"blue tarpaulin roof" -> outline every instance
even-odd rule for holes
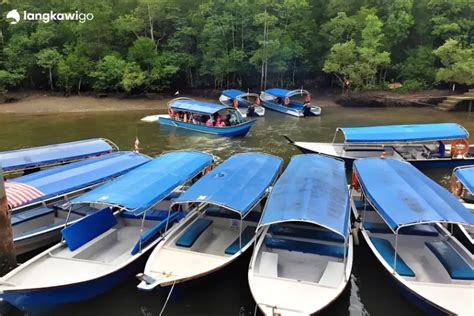
[[[213,158],[210,154],[194,151],[177,151],[163,154],[134,170],[79,197],[72,200],[70,204],[91,203],[101,203],[121,207],[133,212],[137,215],[142,213],[166,197],[181,185],[188,181],[213,162]]]
[[[180,111],[188,111],[196,113],[206,114],[210,115],[215,113],[223,109],[230,108],[226,106],[221,104],[208,103],[200,101],[185,99],[181,99],[171,102],[170,106],[172,109]]]
[[[474,214],[470,213],[451,193],[429,178],[409,163],[393,159],[374,158],[370,159],[357,160],[353,163],[361,185],[367,197],[387,223],[395,231],[401,226],[405,226],[427,222],[445,222],[469,224],[474,225]]]
[[[268,89],[264,91],[267,94],[273,95],[274,96],[283,98],[286,97],[291,97],[297,95],[303,95],[310,94],[305,90],[298,89],[296,90],[290,90],[278,88],[271,88],[273,89]]]
[[[31,203],[43,200],[70,192],[88,187],[92,185],[97,184],[126,172],[150,160],[147,156],[130,152],[116,152],[75,162],[69,164],[51,168],[13,179],[7,182],[25,184],[34,188],[45,194],[40,198],[28,202]]]
[[[469,166],[471,167],[465,167],[455,168],[454,173],[459,180],[469,192],[474,193],[474,166]]]
[[[337,128],[344,133],[346,142],[350,143],[391,142],[405,142],[428,141],[442,140],[461,139],[469,137],[469,133],[460,125],[453,123],[434,123],[432,124],[393,125],[365,127],[343,128]]]
[[[222,93],[223,95],[228,97],[229,98],[234,99],[239,96],[247,93],[236,89],[227,89],[229,90],[224,90]]]
[[[261,153],[243,153],[234,155],[222,163],[213,170],[190,187],[186,192],[176,199],[176,203],[194,202],[203,203],[208,203],[224,207],[245,216],[262,197],[267,189],[274,181],[282,165],[281,159],[274,156]]]
[[[322,226],[346,238],[348,234],[348,227],[350,212],[349,195],[345,170],[345,165],[343,161],[315,154],[293,156],[284,172],[275,185],[267,201],[259,226],[269,225],[281,222],[294,221],[307,222]]]
[[[4,171],[9,171],[19,169],[23,169],[58,163],[85,158],[90,156],[112,152],[114,148],[112,147],[111,143],[104,139],[87,139],[89,140],[84,140],[65,143],[9,151],[1,152],[0,155],[0,162]]]

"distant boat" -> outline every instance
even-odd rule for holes
[[[254,93],[245,92],[238,90],[232,89],[222,91],[219,101],[224,105],[228,106],[232,106],[240,111],[243,117],[264,116],[265,112],[265,108],[260,105],[261,102],[258,94]]]
[[[12,211],[11,220],[16,254],[19,255],[60,240],[60,231],[65,225],[68,214],[68,210],[60,209],[60,205],[100,184],[119,176],[136,167],[150,160],[150,158],[140,154],[129,152],[117,152],[71,163],[66,165],[54,167],[10,180],[5,183],[7,200]],[[75,213],[70,215],[69,222],[74,222],[86,214]]]
[[[474,213],[474,165],[472,166],[459,167],[454,169],[451,180],[451,192],[460,198],[464,205],[467,209]],[[459,231],[459,234],[457,234],[458,239],[468,248],[473,255],[474,253],[474,227],[466,225],[455,225]]]
[[[305,107],[303,103],[290,99],[296,96],[303,96],[306,101],[310,102],[310,93],[304,89],[289,90],[278,88],[273,88],[262,91],[260,97],[263,106],[272,110],[297,117],[318,116],[321,114],[321,108],[315,105],[309,104],[309,107]]]
[[[265,315],[310,315],[324,308],[336,299],[345,288],[350,278],[353,258],[353,246],[350,234],[350,206],[344,162],[339,160],[319,155],[301,155],[293,157],[285,171],[276,183],[269,197],[257,229],[258,239],[256,243],[248,272],[248,278],[251,292],[258,306]]]
[[[159,286],[167,286],[191,280],[208,275],[230,264],[241,256],[254,243],[256,227],[261,215],[262,201],[267,195],[276,178],[282,166],[282,160],[274,156],[261,153],[245,153],[233,155],[195,183],[188,190],[175,200],[173,205],[187,213],[184,220],[171,229],[164,242],[159,244],[153,251],[145,267],[144,277],[138,288],[144,290],[151,290]]]
[[[46,309],[52,305],[59,305],[88,299],[103,293],[143,269],[143,259],[147,257],[154,246],[160,242],[168,229],[181,219],[183,213],[169,209],[172,199],[179,195],[187,182],[201,176],[202,172],[212,164],[213,157],[206,153],[187,151],[165,153],[164,154],[116,179],[72,200],[69,205],[71,214],[78,210],[89,215],[62,230],[63,241],[43,252],[19,266],[0,279],[0,298],[12,305],[28,313]]]
[[[474,164],[474,146],[469,146],[467,141],[469,134],[465,128],[455,123],[434,123],[432,124],[392,125],[363,127],[350,127],[338,128],[331,143],[296,142],[286,137],[290,142],[304,153],[318,153],[333,157],[341,158],[345,160],[348,167],[352,166],[354,160],[363,158],[380,157],[392,158],[407,161],[419,168],[445,168],[463,165]],[[438,153],[438,144],[432,144],[438,141],[452,141],[451,145],[446,145],[445,154],[441,157]],[[343,143],[334,143],[340,130],[345,139]]]
[[[42,168],[63,164],[117,151],[118,147],[112,141],[102,138],[90,139],[50,145],[0,152],[0,163],[5,175],[24,172],[29,173],[36,171]]]
[[[474,265],[473,256],[443,225],[448,224],[474,225],[474,215],[470,212],[448,191],[429,178],[409,163],[393,159],[373,158],[354,161],[353,189],[351,194],[354,199],[353,208],[354,215],[361,220],[361,232],[370,249],[390,277],[394,280],[404,296],[415,303],[428,315],[448,314],[453,315],[473,315]]]
[[[256,122],[254,119],[247,119],[243,118],[239,111],[233,108],[219,104],[208,103],[187,98],[177,98],[168,102],[168,115],[159,115],[159,123],[161,124],[219,136],[230,137],[243,136],[247,134],[250,129]],[[216,126],[218,116],[225,122],[226,126]],[[235,123],[231,122],[233,116]],[[211,122],[211,124],[206,123]]]

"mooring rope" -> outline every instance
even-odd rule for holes
[[[165,309],[170,298],[172,292],[174,288],[176,281],[176,279],[173,283],[173,284],[170,290],[166,300],[160,312],[159,316],[163,316],[162,315]]]

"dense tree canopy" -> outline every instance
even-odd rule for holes
[[[246,87],[263,88],[273,86],[299,87],[317,82],[325,86],[335,84],[347,89],[381,89],[390,81],[416,82],[415,86],[428,87],[437,82],[474,84],[473,55],[474,2],[462,0],[264,0],[131,0],[123,1],[101,0],[62,0],[56,1],[10,0],[2,2],[0,13],[16,9],[20,12],[77,12],[92,13],[94,18],[83,23],[76,21],[22,21],[12,25],[3,13],[0,19],[0,94],[11,88],[30,88],[50,90],[61,90],[68,94],[85,90],[138,92],[190,87],[208,88]]]

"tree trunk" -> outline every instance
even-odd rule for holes
[[[80,95],[81,84],[82,82],[82,78],[80,78],[78,84],[78,91],[77,89],[78,95]]]
[[[7,200],[5,192],[3,172],[0,165],[0,276],[4,275],[13,269],[16,265],[16,259],[15,250],[13,242],[13,233],[11,223],[11,215],[8,207]]]
[[[155,44],[155,52],[157,52],[157,43],[155,42],[154,35],[153,21],[152,18],[150,11],[150,6],[151,5],[147,4],[148,17],[150,30],[150,37]]]
[[[53,91],[53,87],[52,72],[52,67],[47,68],[49,69],[49,78],[51,91]]]

